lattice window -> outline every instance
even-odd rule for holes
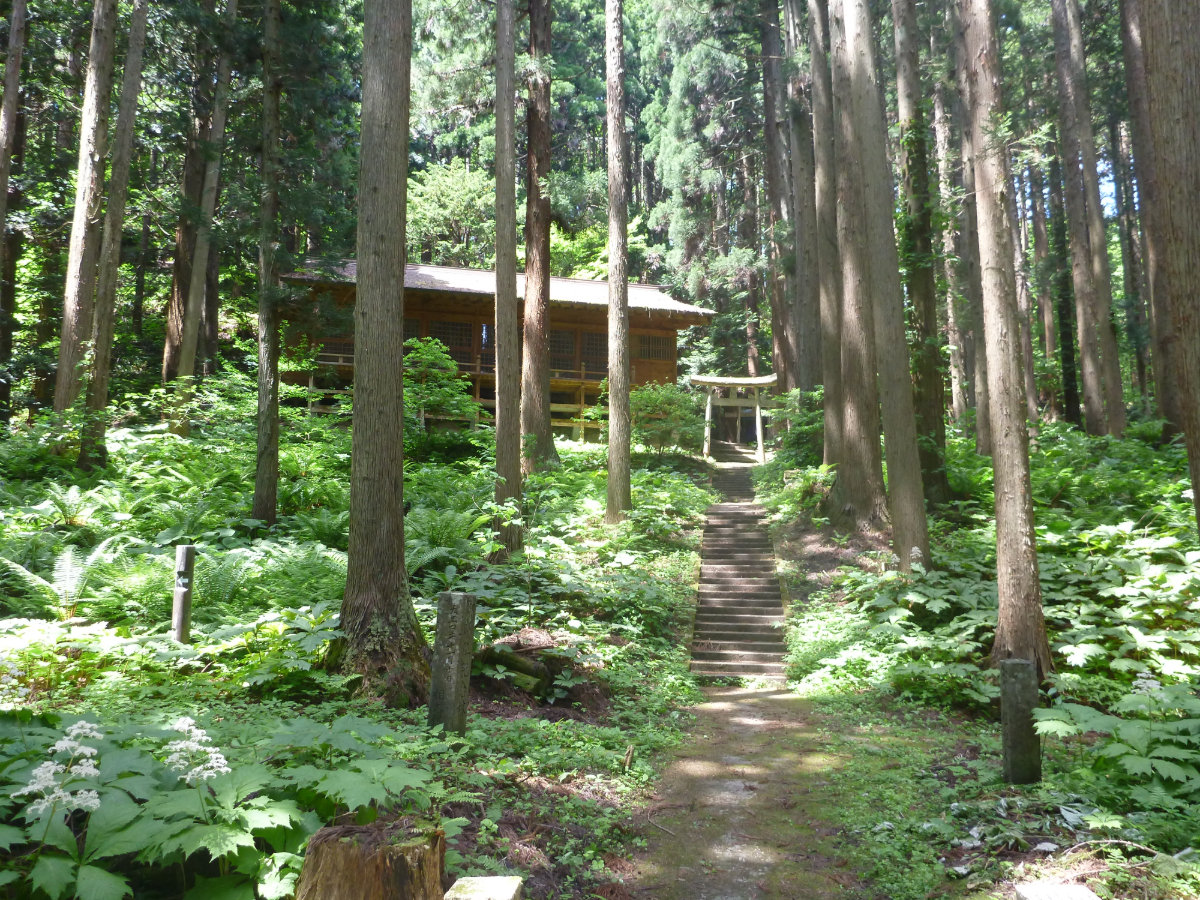
[[[323,340],[317,359],[318,364],[324,365],[347,366],[352,366],[354,361],[354,345],[352,341],[340,340]]]
[[[576,332],[572,330],[555,329],[550,331],[549,340],[550,362],[551,370],[568,371],[575,369]]]
[[[469,364],[473,362],[473,326],[470,322],[432,321],[429,324],[428,336],[439,340],[447,347],[449,354],[456,362]]]
[[[675,347],[673,339],[667,336],[649,335],[637,335],[637,359],[669,361],[675,359]]]
[[[600,380],[607,373],[608,361],[608,337],[606,333],[584,332],[582,336],[582,360],[586,377],[590,380]]]
[[[404,339],[407,343],[408,340],[420,338],[421,327],[419,319],[411,318],[404,319]]]

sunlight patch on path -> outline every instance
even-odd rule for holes
[[[649,810],[648,849],[627,883],[634,896],[668,900],[766,900],[771,897],[813,900],[844,896],[845,888],[857,886],[855,879],[840,865],[828,838],[837,831],[837,823],[825,821],[822,814],[833,805],[826,776],[843,761],[826,751],[815,728],[807,722],[808,702],[780,689],[707,688],[708,702],[696,708],[698,720],[691,740],[678,749]]]

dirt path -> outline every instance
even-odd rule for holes
[[[638,870],[626,879],[633,896],[669,900],[758,900],[762,898],[823,898],[836,896],[859,882],[839,864],[828,837],[838,832],[837,824],[821,820],[833,789],[824,777],[838,761],[822,751],[823,739],[808,721],[810,709],[806,701],[781,689],[709,688],[707,702],[695,708],[698,720],[690,742],[679,749],[663,778],[650,811],[649,848],[638,860]]]

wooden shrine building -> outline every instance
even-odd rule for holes
[[[404,298],[405,338],[430,337],[439,339],[471,381],[473,396],[485,407],[495,409],[494,313],[495,279],[494,271],[411,264],[406,269]],[[550,362],[552,424],[581,436],[584,427],[599,427],[599,423],[583,423],[582,412],[597,402],[600,381],[607,376],[607,281],[553,277],[550,288]],[[677,377],[677,332],[684,327],[708,324],[714,312],[675,300],[664,291],[652,285],[629,283],[629,302],[632,384],[673,383]],[[352,318],[345,317],[349,323],[317,336],[319,372],[303,376],[316,393],[331,394],[353,382],[354,340]],[[356,266],[353,260],[330,265],[307,264],[304,270],[286,275],[284,281],[296,286],[309,286],[315,298],[327,294],[338,308],[350,312],[355,301]],[[518,297],[524,296],[524,274],[517,274]]]

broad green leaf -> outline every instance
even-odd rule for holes
[[[206,850],[214,860],[236,851],[239,846],[254,846],[254,838],[245,830],[223,824],[214,825],[194,825],[173,838],[164,847],[179,848],[187,857],[202,849]]]
[[[1175,745],[1167,744],[1160,744],[1148,755],[1151,757],[1180,760],[1184,761],[1200,759],[1200,752]]]
[[[328,769],[320,769],[310,764],[286,768],[280,777],[291,781],[300,787],[308,787],[315,786],[324,778],[330,774]]]
[[[109,783],[111,787],[118,788],[138,800],[147,800],[162,789],[159,780],[149,775],[136,774],[120,777]]]
[[[148,775],[154,770],[155,760],[145,751],[134,749],[117,749],[104,753],[100,761],[99,767],[101,783],[109,783],[117,779],[121,774],[134,773],[141,775]]]
[[[291,822],[301,818],[301,812],[293,801],[274,801],[264,797],[255,799],[263,802],[253,802],[239,810],[239,817],[250,831],[289,826]]]
[[[197,877],[195,886],[185,894],[185,900],[254,900],[254,890],[253,883],[244,876],[235,874],[212,878]]]
[[[1163,776],[1172,780],[1181,782],[1185,782],[1196,773],[1193,769],[1190,773],[1188,769],[1167,760],[1159,759],[1154,759],[1150,761],[1154,770]]]
[[[327,774],[321,781],[318,789],[330,797],[343,803],[352,810],[369,805],[372,801],[381,802],[387,799],[387,788],[366,775],[346,770],[337,770]]]
[[[67,857],[44,853],[38,860],[30,874],[30,880],[34,886],[47,894],[51,900],[57,900],[65,893],[75,877],[75,863]]]
[[[1153,775],[1153,765],[1151,760],[1131,753],[1121,757],[1120,761],[1122,766],[1131,774]]]
[[[230,809],[238,802],[267,786],[272,780],[272,774],[266,767],[259,765],[248,765],[234,768],[230,773],[220,776],[208,782],[208,786],[213,792],[219,804]]]
[[[0,850],[6,850],[15,845],[21,845],[26,843],[25,832],[21,829],[8,825],[0,824]]]
[[[204,813],[203,804],[197,791],[192,788],[184,788],[151,798],[147,805],[147,810],[156,818],[169,819],[175,816],[182,815],[192,818],[202,818]]]
[[[11,869],[4,871],[0,871],[0,887],[18,880],[22,876],[19,872]]]
[[[149,817],[143,817],[122,830],[105,834],[100,837],[94,837],[92,830],[88,832],[85,857],[89,863],[98,859],[142,851],[154,845],[162,837],[163,823]]]
[[[77,878],[75,895],[78,900],[119,900],[123,897],[132,893],[125,878],[108,872],[96,866],[84,865],[79,870]]]

